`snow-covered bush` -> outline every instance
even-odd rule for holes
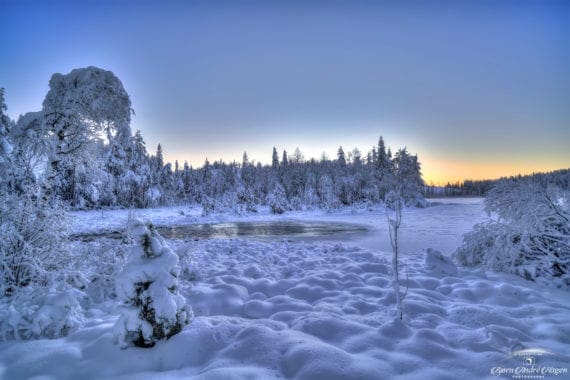
[[[64,336],[80,327],[84,323],[83,309],[80,302],[85,296],[83,292],[60,281],[55,287],[38,288],[28,287],[21,289],[11,297],[5,298],[0,301],[0,336],[1,340],[12,339],[23,339],[56,338]]]
[[[252,195],[244,190],[244,191],[239,190],[237,191],[229,191],[220,196],[215,198],[204,195],[203,194],[201,202],[202,210],[202,216],[207,216],[214,213],[232,213],[242,215],[251,212],[257,212],[257,206]]]
[[[275,214],[283,214],[289,207],[286,196],[284,190],[280,186],[276,186],[273,192],[267,196],[267,202],[269,206],[272,213]]]
[[[530,179],[504,180],[490,191],[485,201],[487,212],[495,216],[495,219],[476,225],[472,231],[464,235],[463,244],[459,247],[454,256],[459,263],[465,265],[481,265],[492,270],[516,274],[529,280],[546,279],[558,285],[570,285],[570,212],[569,208],[570,194],[555,186],[542,184]]]
[[[192,316],[191,308],[187,306],[184,297],[178,293],[178,277],[179,273],[178,256],[172,251],[150,223],[145,223],[137,219],[131,219],[128,223],[128,231],[134,242],[124,270],[119,276],[116,282],[117,294],[123,303],[121,314],[115,326],[115,336],[121,346],[126,348],[130,343],[140,347],[152,347],[158,340],[167,339],[181,331],[184,326],[189,323]]]
[[[65,247],[66,233],[66,218],[64,210],[56,204],[49,204],[33,194],[29,188],[30,193],[21,195],[5,194],[0,197],[0,295],[9,297],[21,288],[28,287],[46,286],[54,274],[64,275],[66,270],[70,270],[70,254]]]
[[[303,198],[304,208],[308,210],[312,210],[317,206],[319,202],[319,198],[316,192],[312,187],[308,187],[307,189],[306,187],[305,193]]]
[[[35,197],[30,187],[30,193],[20,195],[6,194],[0,198],[0,336],[4,339],[56,338],[64,335],[80,326],[83,321],[83,310],[79,302],[85,295],[77,288],[84,288],[85,282],[83,278],[74,268],[73,257],[66,246],[66,228],[64,211],[56,205],[44,203],[41,198]]]
[[[159,188],[155,186],[148,189],[145,194],[146,203],[151,206],[155,206],[158,205],[159,199],[160,199],[162,194]]]
[[[249,188],[241,187],[237,189],[237,200],[236,204],[239,205],[242,210],[246,212],[257,212],[257,206],[254,194]]]
[[[291,198],[290,205],[291,208],[296,211],[302,211],[303,209],[303,202],[301,198],[297,196],[295,196]]]
[[[117,244],[117,240],[105,241],[97,240],[92,242],[83,242],[76,248],[80,255],[83,259],[78,264],[78,268],[87,280],[85,291],[90,303],[98,304],[117,299],[115,280],[122,271],[126,263],[128,245],[124,244]]]
[[[217,200],[208,196],[204,195],[202,198],[201,204],[202,208],[202,216],[206,216],[211,214],[215,212],[215,211],[218,207],[217,204]]]
[[[327,209],[335,208],[339,206],[340,204],[334,193],[334,184],[331,178],[327,174],[319,179],[317,190],[317,192],[320,202],[320,206]]]

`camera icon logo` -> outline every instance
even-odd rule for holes
[[[524,364],[530,366],[535,365],[535,358],[531,356],[527,356],[529,357],[524,357],[523,362],[524,360]]]

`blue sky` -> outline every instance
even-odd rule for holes
[[[292,152],[297,145],[307,156],[334,155],[340,144],[347,150],[357,147],[366,152],[381,134],[392,147],[406,146],[420,155],[426,179],[440,182],[468,177],[480,178],[570,166],[570,1],[378,1],[374,2],[322,1],[293,2],[141,1],[22,1],[0,0],[0,86],[5,87],[10,116],[40,109],[51,74],[91,65],[112,70],[123,82],[131,97],[136,114],[131,127],[141,130],[151,152],[161,141],[167,159],[199,165],[206,159],[240,160],[245,149],[252,159],[269,162],[273,145]]]

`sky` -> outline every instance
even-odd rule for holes
[[[240,161],[244,150],[252,160],[269,163],[273,146],[292,153],[297,146],[306,157],[320,157],[322,152],[334,158],[340,144],[346,152],[358,147],[364,154],[382,137],[393,150],[404,146],[420,157],[425,181],[437,184],[570,167],[570,1],[486,1],[310,1],[300,2],[258,1],[52,1],[0,0],[0,86],[5,88],[9,115],[14,118],[23,113],[40,110],[52,73],[67,73],[77,67],[96,66],[115,72],[130,95],[135,113],[132,130],[140,129],[151,153],[161,143],[166,160],[201,166],[204,160]]]

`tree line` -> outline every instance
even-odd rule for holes
[[[554,171],[533,173],[528,175],[519,175],[506,177],[502,177],[497,179],[475,180],[466,180],[462,182],[448,183],[444,186],[425,185],[423,193],[425,197],[435,197],[439,196],[450,197],[458,197],[471,196],[484,197],[496,186],[505,181],[515,181],[530,177],[534,180],[544,185],[549,184],[557,186],[563,189],[570,189],[570,169],[562,169]]]
[[[194,168],[186,163],[165,163],[160,143],[154,154],[149,154],[140,131],[132,132],[130,126],[132,110],[130,99],[121,82],[112,72],[93,67],[74,70],[66,75],[54,74],[49,83],[49,88],[41,111],[28,113],[12,122],[3,111],[2,140],[6,147],[3,151],[4,171],[4,190],[13,193],[29,193],[31,188],[46,200],[55,199],[75,209],[90,209],[108,207],[142,208],[155,206],[194,203],[202,204],[205,213],[216,211],[256,211],[259,205],[269,205],[274,212],[317,207],[331,208],[365,202],[382,203],[397,177],[405,174],[404,180],[410,184],[407,189],[413,193],[409,203],[420,204],[423,200],[421,193],[423,184],[420,161],[404,147],[394,153],[386,147],[382,137],[364,157],[357,149],[347,153],[339,146],[336,158],[305,159],[298,148],[291,154],[273,148],[271,165],[251,162],[245,152],[241,162],[206,161],[202,167]],[[2,97],[2,108],[6,109]]]

